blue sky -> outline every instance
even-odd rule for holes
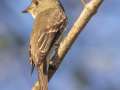
[[[87,25],[76,41],[73,45],[71,49],[65,58],[59,69],[56,73],[54,77],[52,79],[49,84],[49,90],[120,90],[120,77],[119,79],[120,73],[120,34],[119,36],[120,30],[119,32],[120,26],[120,18],[119,20],[120,14],[119,5],[120,1],[118,0],[104,0],[104,1],[98,12],[91,20]],[[31,77],[30,72],[31,67],[28,63],[28,57],[27,48],[29,36],[32,29],[33,21],[31,15],[22,13],[20,12],[30,4],[30,0],[9,0],[9,2],[6,0],[2,0],[0,4],[0,60],[0,90],[30,90],[32,86],[36,79],[36,71]],[[82,4],[81,6],[80,0],[62,0],[62,2],[65,8],[67,14],[69,18],[69,20],[67,28],[70,29],[71,26],[78,16],[82,9]]]

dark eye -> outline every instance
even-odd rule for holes
[[[36,5],[38,5],[38,1],[36,0],[31,1]]]
[[[35,5],[38,5],[38,1],[35,1]]]

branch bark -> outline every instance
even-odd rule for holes
[[[61,42],[59,47],[58,50],[57,54],[54,56],[53,61],[55,61],[54,64],[53,68],[50,67],[48,70],[48,77],[49,81],[51,79],[53,75],[56,71],[60,65],[63,59],[67,53],[68,51],[69,50],[76,39],[77,37],[86,25],[90,19],[91,19],[94,14],[96,14],[97,11],[99,7],[103,1],[104,0],[91,0],[90,2],[86,4],[82,12],[72,27],[70,31],[62,42]],[[35,88],[39,87],[38,81],[37,81],[33,88]],[[37,89],[31,89],[34,90],[39,90]]]
[[[49,71],[48,74],[49,79],[51,79],[51,78],[55,72],[58,68],[63,59],[72,45],[76,39],[79,34],[83,29],[91,18],[96,12],[98,9],[98,8],[101,4],[103,0],[91,0],[91,2],[89,2],[89,3],[85,5],[85,7],[80,15],[77,20],[72,27],[70,31],[63,41],[64,42],[61,42],[59,49],[58,47],[58,52],[54,58],[54,62],[55,60],[54,65],[55,63],[54,67],[56,68],[52,69],[54,68],[47,70]]]

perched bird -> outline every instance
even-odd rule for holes
[[[33,66],[38,67],[43,63],[46,62],[46,58],[51,48],[52,48],[55,43],[59,38],[61,34],[64,30],[66,26],[67,22],[67,15],[66,17],[64,9],[63,7],[59,0],[32,0],[32,2],[30,6],[27,6],[29,7],[22,12],[27,12],[31,14],[35,20],[34,23],[32,32],[30,37],[29,48],[29,55],[30,61]]]

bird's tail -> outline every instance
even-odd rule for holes
[[[42,63],[40,63],[42,64],[37,67],[38,75],[39,83],[40,89],[38,90],[48,90],[48,81],[47,68],[47,64],[46,60]]]

